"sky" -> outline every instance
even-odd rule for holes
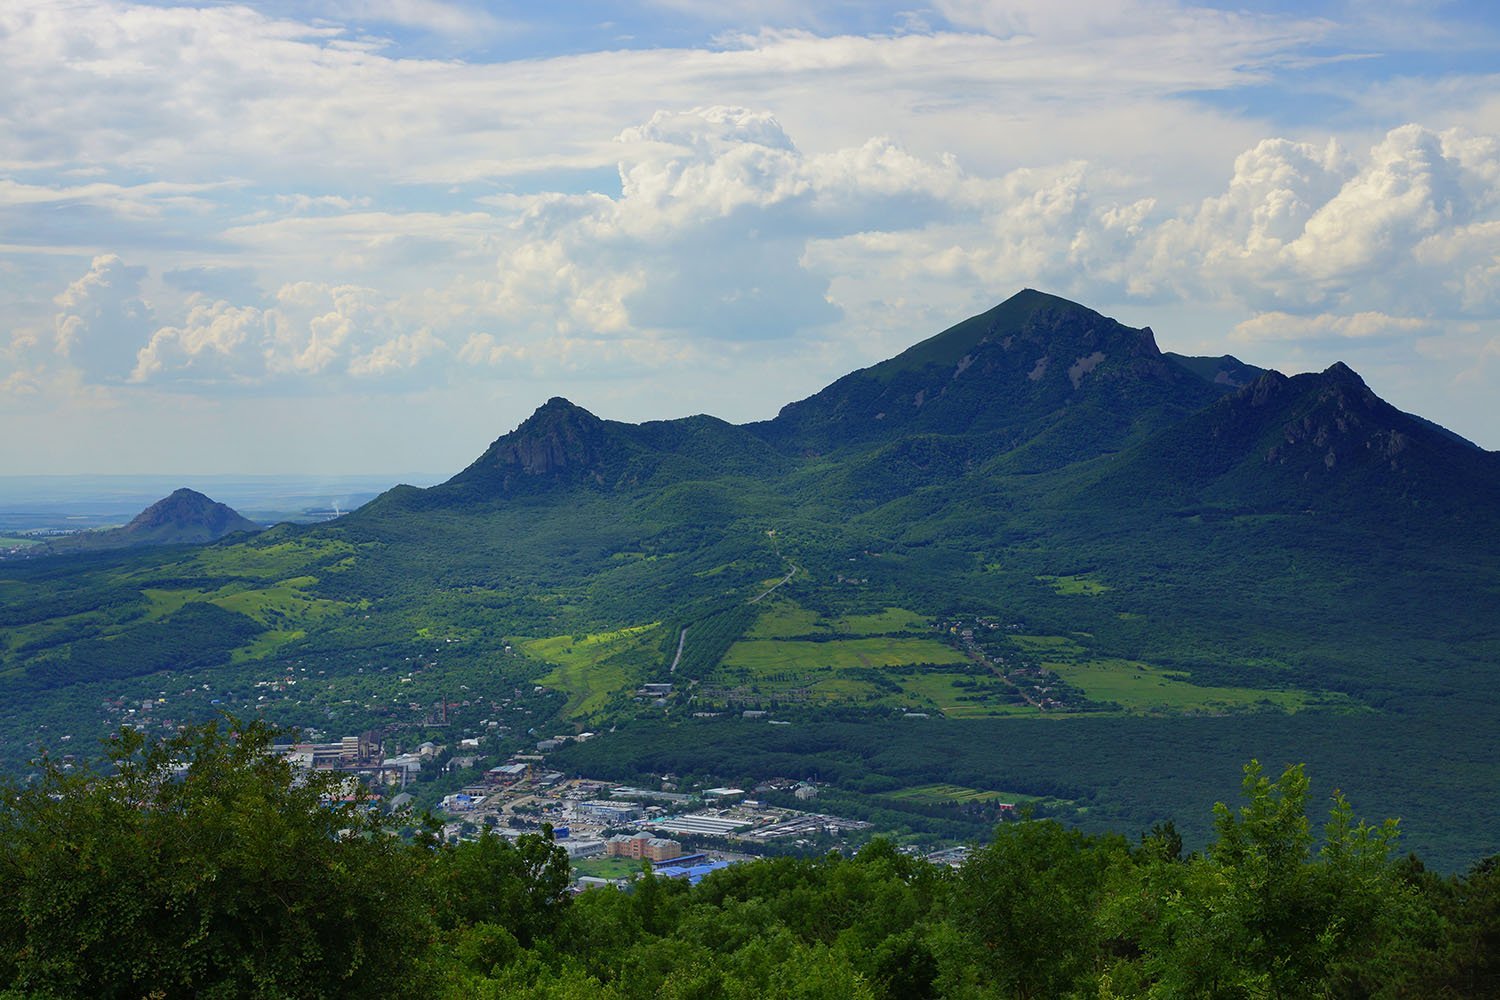
[[[315,0],[185,4],[73,0],[0,0],[0,474],[445,474],[457,471],[549,397],[562,395],[606,418],[637,421],[707,412],[737,422],[757,419],[1032,286],[1154,331],[1163,351],[1233,356],[1290,374],[1346,361],[1384,399],[1500,450],[1500,15],[1486,2],[1383,0],[1211,5],[1161,0],[935,0],[927,4],[814,0],[473,3],[462,0]]]

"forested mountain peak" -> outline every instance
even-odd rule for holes
[[[1500,484],[1500,456],[1482,450],[1429,421],[1407,414],[1384,401],[1346,363],[1338,362],[1321,372],[1287,376],[1271,370],[1192,417],[1156,435],[1105,477],[1128,495],[1174,495],[1178,502],[1275,509],[1338,507],[1354,517],[1389,517],[1397,510],[1420,513],[1414,528],[1428,515],[1445,514],[1467,517],[1482,509],[1492,509]]]
[[[1149,328],[1133,329],[1069,300],[1027,289],[988,311],[956,325],[889,360],[843,377],[812,397],[785,406],[775,419],[753,427],[784,448],[805,453],[824,453],[849,445],[916,434],[981,434],[993,439],[1003,451],[1034,443],[1029,461],[1051,466],[1112,451],[1139,434],[1208,404],[1221,391],[1163,357]]]
[[[562,481],[603,480],[603,466],[624,443],[608,422],[562,397],[552,397],[514,430],[500,437],[471,465],[452,479],[449,483],[487,485],[502,493],[510,493],[529,486]]]
[[[1079,358],[1086,358],[1095,351],[1133,356],[1160,357],[1151,328],[1133,329],[1078,303],[1029,288],[1024,289],[998,305],[917,344],[892,358],[864,371],[885,381],[904,371],[920,370],[933,366],[971,367],[976,352],[994,342],[1004,350],[1025,354],[1028,348],[1042,351],[1049,362],[1062,360],[1069,350],[1077,350]],[[1080,376],[1095,367],[1095,362],[1069,378],[1077,388]]]
[[[200,544],[215,541],[235,532],[258,532],[262,527],[228,506],[192,489],[180,488],[148,507],[124,526],[108,530],[83,532],[48,541],[46,548],[52,554],[170,544]]]
[[[178,535],[172,540],[195,541],[213,540],[234,531],[257,531],[260,527],[228,506],[192,489],[180,488],[150,506],[121,529],[124,535],[157,537],[165,533]]]
[[[1245,405],[1270,409],[1265,420],[1250,419],[1250,427],[1261,430],[1260,457],[1266,466],[1295,471],[1304,479],[1317,475],[1349,475],[1358,470],[1379,471],[1398,478],[1441,479],[1446,483],[1430,482],[1425,486],[1445,489],[1476,474],[1493,478],[1498,466],[1493,455],[1476,450],[1426,421],[1411,417],[1380,398],[1351,367],[1339,361],[1323,371],[1268,381],[1268,376],[1241,390],[1228,406],[1227,420],[1245,420]]]

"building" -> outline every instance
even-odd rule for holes
[[[565,851],[570,859],[578,859],[605,855],[607,848],[606,842],[597,840],[589,840],[585,841],[569,841],[560,845]]]
[[[697,885],[705,877],[713,872],[730,866],[733,862],[725,860],[716,860],[690,866],[665,866],[656,870],[657,875],[668,878],[683,878],[693,885]]]
[[[711,836],[729,836],[751,825],[751,820],[740,818],[722,817],[705,814],[691,814],[683,816],[668,817],[654,821],[651,825],[658,829],[671,833]]]
[[[528,770],[528,765],[520,763],[514,763],[490,768],[486,773],[486,782],[500,784],[511,784],[525,777]]]
[[[475,807],[476,801],[473,796],[460,791],[446,796],[441,801],[441,808],[449,812],[470,811]]]
[[[576,805],[575,812],[579,817],[592,819],[603,824],[627,823],[641,818],[644,814],[640,806],[631,803],[608,801],[587,801]]]
[[[728,787],[718,787],[705,790],[702,794],[704,799],[726,800],[740,797],[746,794],[743,789]]]
[[[648,860],[654,862],[659,862],[678,858],[683,853],[681,844],[677,841],[653,836],[648,833],[638,833],[630,836],[623,835],[612,837],[605,843],[605,852],[608,856]]]

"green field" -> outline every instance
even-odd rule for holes
[[[313,622],[363,606],[331,600],[311,597],[296,587],[297,580],[289,580],[272,587],[226,593],[214,598],[211,602],[225,609],[242,613],[265,624],[284,619],[299,622]]]
[[[791,601],[774,601],[769,603],[755,623],[745,634],[747,639],[758,640],[793,638],[812,634],[818,631],[819,616],[815,611],[803,608]]]
[[[627,878],[642,872],[642,861],[625,858],[594,857],[572,861],[572,866],[575,876],[590,876],[610,879]]]
[[[1015,802],[1024,797],[1000,791],[972,788],[960,785],[943,783],[935,783],[905,788],[886,794],[890,798],[908,800],[937,804],[952,802],[973,802],[1004,801]]]
[[[1084,656],[1087,651],[1074,639],[1066,636],[1046,635],[1015,635],[1010,637],[1012,642],[1026,652],[1042,655],[1071,658]]]
[[[901,666],[917,664],[946,664],[967,662],[965,656],[957,650],[933,639],[866,637],[834,640],[823,642],[788,640],[746,640],[733,644],[723,661],[723,669],[755,675],[793,670],[812,670]]]
[[[958,682],[975,680],[971,675],[940,671],[921,671],[902,676],[898,680],[903,690],[913,701],[912,710],[922,710],[932,706],[950,718],[973,718],[1012,715],[1038,715],[1037,710],[1026,704],[1014,704],[1004,700],[1005,685],[997,679],[983,681],[981,687],[965,688],[957,686]]]
[[[902,632],[921,632],[931,627],[933,619],[899,607],[887,607],[872,613],[850,614],[833,619],[823,618],[816,611],[805,608],[790,600],[781,600],[771,603],[747,632],[745,638],[751,640],[792,639],[815,635],[871,636]]]
[[[1057,673],[1063,680],[1081,689],[1090,700],[1116,702],[1128,711],[1155,713],[1160,712],[1210,712],[1263,707],[1294,711],[1306,707],[1315,696],[1299,691],[1199,686],[1184,680],[1186,674],[1161,669],[1139,662],[1115,659],[1095,659],[1079,663],[1042,661],[1042,666]]]
[[[302,629],[293,630],[274,630],[263,633],[251,643],[232,651],[231,662],[238,663],[264,659],[274,654],[284,646],[304,638],[306,634]]]
[[[206,575],[256,577],[264,579],[283,579],[293,576],[316,560],[330,560],[336,556],[342,556],[345,563],[356,554],[356,546],[338,539],[299,538],[294,540],[266,543],[255,541],[231,547],[207,547],[196,553],[189,565]]]
[[[924,631],[932,626],[933,619],[899,607],[888,607],[877,613],[845,616],[834,621],[831,626],[838,633],[852,635],[875,635],[898,632],[913,632]]]
[[[1116,702],[1124,711],[1142,713],[1215,713],[1261,708],[1295,711],[1315,704],[1324,707],[1348,705],[1348,701],[1325,693],[1295,690],[1195,685],[1186,673],[1131,660],[1092,656],[1076,639],[1067,636],[1023,635],[1010,637],[1013,643],[1038,659],[1040,666],[1053,672],[1093,701]]]
[[[944,665],[968,662],[961,652],[934,639],[868,636],[823,641],[751,639],[735,643],[725,656],[719,669],[709,678],[714,684],[751,689],[767,697],[835,703],[879,704],[920,711],[936,709],[939,702],[957,704],[956,696],[946,689],[929,694],[906,690],[909,679],[900,668],[931,664]]]
[[[1051,585],[1056,593],[1064,595],[1081,595],[1094,596],[1113,589],[1100,581],[1086,574],[1059,576],[1042,575],[1036,578]]]
[[[537,683],[564,691],[568,697],[562,713],[571,718],[586,717],[602,709],[613,695],[631,686],[630,667],[641,662],[649,651],[650,636],[659,626],[659,622],[577,637],[564,635],[522,642],[520,649],[528,657],[553,665],[554,669],[538,679]]]
[[[299,577],[282,581],[273,586],[252,588],[236,583],[214,590],[148,588],[142,591],[149,603],[145,619],[154,620],[166,617],[192,602],[207,602],[248,616],[266,625],[287,621],[301,623],[315,622],[363,606],[328,599],[312,597],[302,589],[316,584],[316,577]]]

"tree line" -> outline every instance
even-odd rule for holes
[[[6,789],[0,814],[0,985],[7,996],[503,997],[1110,998],[1488,997],[1500,990],[1500,858],[1489,858],[1462,876],[1439,877],[1399,851],[1396,823],[1366,824],[1335,794],[1320,838],[1307,819],[1308,780],[1299,766],[1270,778],[1254,762],[1246,768],[1239,805],[1215,808],[1213,841],[1203,852],[1187,853],[1172,823],[1159,824],[1138,839],[1087,834],[1044,819],[1003,824],[956,869],[930,864],[878,839],[851,856],[784,857],[734,865],[692,886],[646,872],[626,891],[569,892],[569,861],[547,834],[443,844],[429,822],[385,814],[336,775],[302,773],[270,750],[276,733],[264,723],[221,720],[155,743],[123,730],[98,766],[76,769],[45,759],[33,781]]]

